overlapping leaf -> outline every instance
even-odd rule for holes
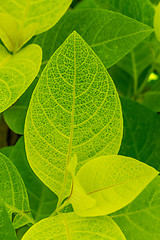
[[[73,189],[71,195],[69,199],[72,204],[75,211],[79,216],[93,216],[104,215],[109,214],[118,210],[125,206],[135,199],[138,195],[153,179],[158,173],[156,170],[149,166],[134,159],[118,155],[110,155],[108,156],[101,156],[90,161],[81,167],[75,178],[73,178]]]
[[[154,19],[154,27],[156,35],[158,40],[160,41],[160,2],[156,8],[156,11]]]
[[[156,239],[158,240],[160,237],[160,227],[159,229],[160,223],[160,178],[158,175],[147,187],[133,202],[124,208],[118,211],[111,215],[113,219],[119,226],[122,230],[128,240],[145,240]]]
[[[70,193],[70,185],[71,181],[67,179],[68,173],[67,166],[70,161],[72,154],[76,153],[80,164],[82,164],[90,158],[104,154],[117,154],[121,143],[122,133],[122,115],[120,103],[115,87],[111,79],[99,58],[95,54],[82,38],[74,31],[55,53],[50,60],[43,73],[33,93],[26,120],[25,131],[25,138],[27,154],[28,159],[31,166],[34,171],[43,182],[53,191],[58,195],[60,199],[66,196]]]
[[[106,216],[105,217],[89,218],[81,218],[76,215],[77,214],[71,213],[67,213],[69,214],[59,214],[58,216],[46,218],[47,219],[42,220],[29,229],[22,239],[23,240],[39,240],[43,239],[47,240],[52,239],[56,240],[60,239],[63,240],[72,239],[77,240],[81,239],[90,240],[92,239],[97,240],[101,239],[102,240],[108,240],[112,239],[117,240],[124,240],[126,239],[123,234],[119,228],[111,218]],[[42,231],[43,228],[43,233]]]
[[[0,101],[0,112],[2,112],[12,105],[24,92],[29,86],[32,82],[38,73],[40,67],[42,55],[41,48],[37,45],[33,44],[26,47],[19,52],[13,55],[7,52],[7,51],[1,44],[0,47]]]
[[[0,180],[1,178],[0,185],[0,189],[1,189],[0,193],[0,197],[3,201],[6,207],[10,217],[11,218],[12,213],[17,213],[17,214],[14,219],[13,223],[15,228],[18,228],[26,224],[31,222],[33,223],[34,222],[31,216],[30,211],[27,193],[25,187],[25,186],[17,170],[11,161],[5,156],[1,153],[0,154]]]
[[[0,12],[0,37],[10,52],[11,51],[15,52],[25,44],[33,35],[42,33],[50,28],[58,22],[58,21],[63,15],[69,7],[72,1],[73,0],[40,0],[36,1],[32,0],[8,0],[4,1],[1,1]]]
[[[27,160],[24,145],[24,141],[23,137],[21,137],[14,147],[10,155],[10,158],[18,170],[22,177],[25,184],[30,202],[30,207],[35,221],[38,221],[46,217],[47,217],[55,210],[57,202],[57,196],[42,183],[33,172],[30,167]]]
[[[105,66],[107,68],[114,64],[118,61],[125,55],[129,52],[140,42],[149,35],[153,30],[149,27],[135,20],[122,15],[118,13],[105,10],[95,9],[91,10],[87,9],[88,10],[76,10],[68,12],[60,21],[57,25],[47,32],[43,34],[36,37],[34,42],[40,45],[43,49],[44,56],[43,61],[43,66],[47,63],[50,57],[53,53],[63,42],[74,29],[81,35],[100,58]]]
[[[0,198],[0,239],[3,240],[7,239],[12,240],[16,240],[16,235],[11,221],[9,217],[6,209],[4,204],[2,200]]]

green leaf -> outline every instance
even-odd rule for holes
[[[0,152],[4,155],[9,158],[9,156],[12,150],[13,150],[13,146],[6,146],[8,147],[4,147],[0,149]]]
[[[103,239],[108,240],[112,239],[117,240],[125,240],[125,238],[123,234],[119,228],[111,218],[107,216],[103,217],[91,218],[81,218],[76,215],[77,214],[71,213],[67,213],[69,214],[59,214],[58,216],[52,217],[47,218],[42,220],[29,229],[22,239],[23,240],[41,240],[42,238],[46,240],[53,239],[59,239],[63,240],[70,239],[78,240],[81,239],[85,239],[89,240],[92,239],[96,240]],[[42,231],[43,228],[43,233]]]
[[[154,18],[154,27],[156,36],[159,41],[160,41],[160,2],[156,8],[156,10]]]
[[[2,112],[12,105],[25,91],[29,86],[38,74],[41,62],[42,57],[42,53],[41,49],[38,45],[32,44],[23,49],[19,52],[14,55],[9,54],[7,51],[1,44],[0,47],[0,54],[1,52],[0,59],[0,112]]]
[[[7,51],[1,44],[0,47],[0,53],[1,51],[0,60],[0,112],[2,112],[12,105],[25,91],[29,86],[32,82],[38,73],[40,66],[41,62],[42,54],[41,48],[38,45],[32,44],[23,49],[19,52],[13,55],[7,52]]]
[[[16,240],[16,235],[11,221],[9,217],[6,209],[4,204],[2,200],[0,200],[0,239],[3,240],[7,239],[12,240]]]
[[[160,116],[148,109],[142,105],[134,102],[128,99],[122,98],[121,97],[123,115],[124,121],[124,132],[121,146],[119,154],[135,158],[141,161],[150,165],[160,171]]]
[[[152,180],[159,172],[149,166],[134,159],[118,155],[110,155],[108,156],[102,156],[91,160],[81,167],[79,171],[76,176],[76,178],[79,183],[79,186],[73,179],[73,188],[72,193],[70,197],[70,202],[72,203],[75,213],[81,216],[93,216],[104,215],[109,214],[118,210],[125,206],[135,199],[138,195]],[[89,206],[89,197],[92,203]],[[83,190],[83,194],[81,194],[81,190]]]
[[[156,239],[158,240],[160,236],[160,182],[160,178],[158,175],[147,187],[133,202],[124,208],[118,211],[111,215],[113,219],[119,226],[122,230],[128,240],[145,240]]]
[[[17,170],[13,164],[6,156],[1,153],[0,154],[0,179],[1,177],[0,186],[1,191],[0,193],[0,197],[4,202],[10,217],[11,219],[12,213],[17,213],[17,214],[14,219],[13,222],[15,228],[18,228],[28,223],[32,223],[34,222],[30,213],[30,211],[27,193],[25,187],[25,186]]]
[[[105,10],[99,10],[95,9],[91,10],[87,9],[88,10],[79,10],[69,11],[60,21],[57,25],[50,30],[44,34],[40,35],[35,38],[34,43],[38,44],[42,47],[44,56],[42,64],[45,65],[48,61],[50,57],[53,53],[63,42],[73,30],[76,30],[85,40],[100,58],[105,66],[107,68],[114,64],[118,61],[129,52],[140,42],[149,35],[150,35],[153,30],[148,26],[122,15],[118,13]]]
[[[36,85],[38,80],[37,77],[29,87],[17,101],[17,102],[5,111],[4,110],[3,116],[5,121],[11,130],[16,133],[19,134],[23,135],[24,133],[24,125],[27,112],[31,96]]]
[[[49,216],[55,209],[57,204],[57,196],[40,181],[31,169],[28,163],[26,156],[25,148],[24,143],[24,139],[25,138],[21,137],[14,147],[10,155],[10,158],[18,170],[22,177],[26,187],[28,194],[30,202],[30,205],[31,211],[36,222],[44,218]]]
[[[92,50],[81,37],[81,36],[74,31],[54,54],[44,70],[32,96],[26,120],[25,129],[25,139],[27,156],[30,164],[33,170],[42,181],[53,191],[59,196],[60,201],[70,193],[71,181],[67,167],[72,156],[76,154],[78,158],[78,164],[81,165],[86,162],[89,158],[104,154],[117,154],[120,147],[122,136],[122,113],[119,98],[112,80],[108,74],[102,63]]]
[[[41,33],[47,30],[57,23],[58,21],[63,15],[69,7],[72,1],[73,0],[58,0],[50,1],[46,0],[40,1],[41,0],[36,1],[32,0],[7,0],[2,2],[1,1],[0,12],[0,37],[4,44],[5,44],[9,51],[14,52],[18,50],[33,36]]]

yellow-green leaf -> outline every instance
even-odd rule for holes
[[[41,49],[38,45],[32,44],[26,47],[17,53],[13,55],[7,52],[7,51],[1,44],[0,47],[0,112],[2,112],[12,105],[25,91],[29,86],[32,82],[38,73],[40,66],[42,57],[42,53]]]
[[[135,199],[138,195],[152,180],[159,173],[155,169],[132,158],[122,156],[118,155],[111,155],[109,156],[102,156],[89,161],[89,162],[82,166],[76,176],[76,181],[73,181],[73,186],[72,195],[70,196],[70,200],[76,213],[81,216],[95,216],[108,214],[116,211],[120,209],[128,204]],[[92,199],[90,206],[87,200],[87,207],[83,198],[86,198],[89,197]],[[83,194],[81,193],[80,186],[83,190]],[[79,189],[79,196],[77,193],[77,189]],[[93,199],[95,203],[93,207]]]
[[[28,197],[26,189],[21,177],[16,168],[13,164],[6,156],[1,153],[0,154],[0,180],[1,178],[0,185],[0,199],[2,199],[5,205],[9,215],[12,220],[12,213],[16,213],[17,214],[14,218],[14,219],[13,223],[15,228],[18,228],[28,223],[34,222],[34,221],[30,213],[30,211]]]
[[[75,214],[73,213],[68,213],[66,214],[59,214],[58,216],[52,217],[47,218],[42,220],[30,228],[27,232],[23,237],[22,240],[70,240],[80,240],[78,239],[85,240],[92,240],[90,239],[99,240],[111,240],[109,239],[118,240],[127,240],[118,226],[111,218],[107,216],[103,217],[89,218],[81,218]]]
[[[154,18],[154,25],[155,33],[157,37],[157,38],[160,42],[160,2],[157,7],[156,5],[156,10]]]
[[[27,156],[32,169],[43,182],[62,199],[70,193],[71,179],[67,180],[68,174],[68,165],[72,156],[76,153],[79,167],[90,158],[104,154],[117,154],[121,143],[122,135],[122,113],[119,98],[112,80],[102,63],[93,51],[81,37],[78,33],[73,32],[68,38],[53,55],[43,72],[39,81],[33,93],[27,114],[24,132]]]
[[[0,10],[0,37],[10,52],[11,51],[16,51],[24,45],[33,35],[42,33],[50,28],[58,22],[58,21],[63,15],[69,7],[72,1],[73,0],[37,0],[39,1],[31,0],[7,0],[1,1]]]

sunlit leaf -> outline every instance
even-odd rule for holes
[[[31,222],[33,223],[34,222],[31,216],[30,211],[27,193],[25,187],[25,186],[17,170],[11,161],[5,156],[1,153],[0,154],[0,180],[1,178],[0,185],[0,189],[1,189],[0,193],[0,197],[3,201],[6,207],[10,217],[11,219],[12,213],[17,213],[17,214],[14,219],[13,222],[15,228],[18,228],[26,224]]]
[[[63,15],[69,7],[72,1],[73,0],[42,0],[44,1],[38,0],[39,1],[31,0],[7,0],[1,1],[0,10],[0,37],[10,52],[14,52],[23,46],[33,35],[42,33],[50,28],[58,22],[58,21]]]
[[[81,36],[74,31],[54,54],[43,72],[41,77],[33,93],[27,115],[25,129],[25,137],[27,156],[31,167],[41,180],[53,191],[58,195],[60,199],[66,196],[70,193],[70,189],[71,179],[67,178],[68,174],[67,166],[69,163],[72,155],[76,154],[80,165],[86,162],[89,158],[104,154],[117,154],[120,147],[122,135],[122,115],[120,103],[115,87],[110,77],[102,63],[92,50],[81,37]]]
[[[53,217],[45,218],[47,219],[42,220],[29,229],[22,239],[23,240],[39,240],[43,239],[48,240],[53,240],[51,239],[57,240],[61,239],[62,240],[72,239],[77,240],[81,239],[88,240],[94,239],[95,240],[108,240],[112,239],[117,240],[124,240],[126,239],[123,234],[119,228],[111,218],[107,216],[103,217],[91,218],[81,218],[76,215],[77,214],[71,213],[67,213],[69,214],[61,214],[57,216]],[[43,228],[43,233],[42,231]]]
[[[158,40],[160,41],[160,2],[156,8],[156,10],[154,20],[154,27],[156,35]]]
[[[118,211],[111,215],[113,219],[119,226],[122,230],[128,240],[145,240],[156,239],[158,240],[160,236],[160,178],[158,175],[147,187],[133,202],[124,208]]]
[[[57,204],[57,196],[40,181],[29,166],[26,156],[23,137],[21,137],[14,147],[10,155],[10,158],[18,170],[22,177],[25,184],[27,190],[30,203],[30,206],[32,214],[36,222],[44,218],[49,216],[55,209]]]
[[[29,86],[32,82],[38,73],[40,67],[42,55],[42,53],[41,49],[38,45],[32,44],[23,49],[17,53],[13,55],[7,52],[7,51],[1,44],[0,47],[0,101],[0,112],[2,112],[12,105],[25,91]]]
[[[80,183],[78,183],[73,180],[73,189],[70,198],[70,202],[71,202],[76,213],[80,216],[93,216],[104,215],[109,214],[118,210],[125,206],[135,199],[138,195],[153,179],[157,174],[158,176],[158,171],[149,166],[134,159],[118,155],[112,155],[108,156],[102,156],[89,161],[89,162],[82,166],[76,176],[76,180]],[[91,198],[91,202],[89,206],[89,199],[87,198]]]

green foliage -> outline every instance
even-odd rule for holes
[[[65,12],[69,7],[72,1],[73,0],[53,0],[55,1],[49,0],[40,1],[28,0],[7,0],[1,2],[0,13],[0,37],[4,44],[5,44],[9,51],[13,52],[17,51],[34,35],[39,34],[47,30],[53,26],[62,17]]]
[[[148,166],[143,163],[139,162],[134,159],[125,157],[123,156],[109,155],[107,156],[102,156],[94,159],[82,166],[76,176],[76,182],[73,181],[73,188],[70,200],[76,213],[81,216],[93,216],[104,215],[109,214],[118,210],[125,206],[136,198],[136,197],[153,179],[158,173],[156,170]],[[81,195],[81,189],[83,190]]]
[[[0,47],[0,101],[0,112],[2,112],[12,105],[25,91],[29,86],[32,82],[36,76],[38,74],[41,62],[42,54],[41,49],[38,45],[32,44],[24,48],[19,52],[13,55],[7,52],[7,51],[1,44]]]
[[[52,54],[64,41],[73,30],[76,30],[84,39],[100,58],[105,66],[107,68],[114,64],[130,51],[140,42],[150,34],[153,30],[148,26],[127,17],[118,13],[105,10],[95,9],[91,10],[87,9],[88,10],[76,10],[68,12],[61,20],[58,24],[47,32],[36,37],[33,43],[39,44],[43,49],[43,53],[44,55],[42,65],[44,66],[48,61]]]
[[[31,222],[33,223],[34,222],[30,213],[30,211],[27,193],[23,181],[16,168],[13,164],[6,156],[1,153],[0,154],[0,174],[1,178],[0,187],[1,190],[0,197],[3,201],[7,209],[10,219],[13,213],[16,213],[16,217],[15,215],[13,222],[15,228],[18,228],[26,224]]]
[[[9,217],[5,206],[2,200],[0,198],[0,239],[4,240],[2,239],[16,240],[16,235],[11,221]]]
[[[24,141],[23,137],[21,137],[16,144],[12,150],[12,151],[9,156],[12,161],[21,175],[25,184],[27,190],[30,203],[31,212],[34,217],[35,221],[38,221],[44,218],[49,216],[54,210],[56,207],[57,202],[57,198],[55,194],[48,189],[37,177],[31,169],[28,163],[25,151],[24,142]]]
[[[42,238],[46,240],[53,239],[62,239],[60,240],[72,239],[76,240],[81,239],[89,239],[87,240],[93,239],[97,240],[101,239],[110,240],[108,239],[120,240],[124,240],[126,239],[121,231],[111,218],[107,217],[107,216],[99,218],[81,218],[76,215],[77,214],[71,213],[67,213],[69,214],[59,214],[58,216],[46,218],[47,219],[42,220],[31,228],[24,236],[21,240],[41,240]],[[42,229],[44,230],[42,234]],[[58,228],[57,230],[57,226],[58,224]]]
[[[146,240],[155,239],[159,239],[160,231],[159,227],[160,221],[160,178],[158,175],[140,195],[130,204],[124,208],[118,211],[111,215],[112,219],[117,223],[122,230],[126,237],[126,239]]]
[[[160,169],[160,117],[160,86],[160,5],[159,0],[56,0],[8,0],[1,1],[0,8],[0,240],[50,240],[82,239],[144,240],[159,239],[160,233],[160,178],[157,174]],[[119,100],[118,92],[121,96]]]
[[[120,102],[113,83],[102,63],[82,38],[74,31],[53,55],[43,72],[34,92],[30,104],[26,120],[25,133],[26,149],[29,162],[33,170],[46,185],[59,196],[60,201],[69,194],[71,184],[67,169],[72,154],[77,154],[79,164],[83,163],[90,158],[95,156],[107,154],[117,154],[120,147],[122,135],[122,116]]]

